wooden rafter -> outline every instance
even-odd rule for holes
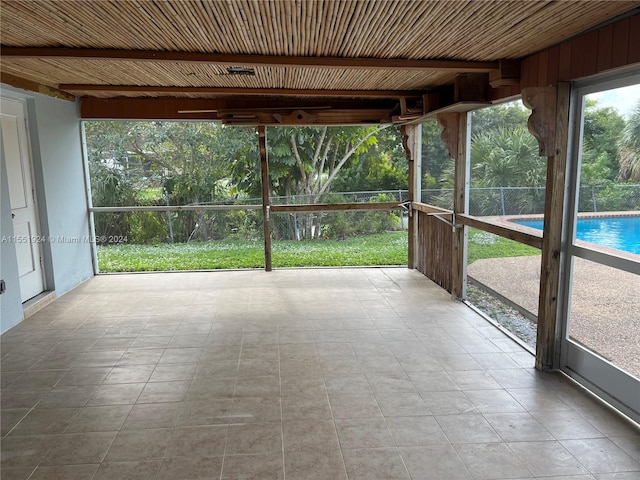
[[[59,48],[24,47],[3,47],[2,52],[3,57],[24,58],[56,58],[110,60],[128,60],[162,62],[203,63],[237,66],[297,67],[380,70],[405,70],[471,72],[488,72],[498,68],[498,62],[431,59],[371,58],[320,57],[224,54],[193,52],[178,52],[139,50]]]
[[[0,75],[0,81],[3,83],[26,90],[35,92],[69,101],[75,101],[75,96],[71,94],[61,90],[29,80],[25,79],[9,74],[2,72]]]
[[[370,98],[392,98],[419,97],[423,95],[422,91],[402,90],[327,90],[305,89],[261,88],[215,87],[169,86],[114,85],[86,84],[60,84],[57,89],[67,92],[107,92],[130,93],[151,93],[174,94],[185,93],[208,94],[265,96],[297,96],[323,97]]]
[[[397,103],[389,100],[333,100],[329,101],[311,100],[302,102],[292,98],[263,98],[251,97],[247,98],[235,97],[212,99],[140,98],[124,98],[102,99],[88,97],[81,100],[81,117],[85,119],[127,119],[150,120],[217,120],[227,124],[240,125],[356,125],[390,123],[391,114]]]

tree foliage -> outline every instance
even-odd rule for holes
[[[618,142],[620,150],[619,179],[623,181],[627,181],[640,182],[640,101],[638,101],[622,132]]]

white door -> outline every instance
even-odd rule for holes
[[[2,141],[7,172],[10,201],[14,231],[13,242],[16,250],[20,280],[21,297],[23,302],[41,293],[44,289],[44,284],[41,254],[41,245],[38,226],[35,191],[32,174],[31,159],[26,122],[25,106],[23,102],[1,98],[1,119]]]

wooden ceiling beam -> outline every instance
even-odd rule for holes
[[[122,98],[102,99],[87,97],[81,99],[81,118],[86,119],[171,120],[221,120],[226,123],[245,124],[298,124],[302,121],[318,124],[344,124],[379,123],[388,117],[397,105],[397,101],[382,100],[318,102],[320,101],[297,102],[293,99],[266,99],[245,98],[209,99],[151,98]]]
[[[170,86],[109,85],[85,84],[60,84],[57,89],[68,92],[108,92],[131,93],[151,93],[174,94],[186,93],[255,96],[288,96],[299,97],[303,96],[316,97],[323,97],[372,98],[390,98],[421,97],[424,92],[411,90],[353,90],[305,89],[257,88],[223,87]]]
[[[73,95],[64,91],[45,85],[26,79],[2,72],[0,75],[0,82],[22,89],[69,101],[75,101],[76,97]]]
[[[234,66],[250,66],[351,69],[384,70],[443,71],[462,72],[460,73],[488,72],[498,68],[498,62],[490,62],[436,59],[361,58],[246,55],[192,52],[179,51],[181,52],[114,49],[88,49],[45,47],[2,47],[3,58],[53,58],[165,62],[207,63]]]

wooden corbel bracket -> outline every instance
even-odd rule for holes
[[[448,149],[449,155],[452,159],[457,160],[458,156],[458,147],[459,123],[460,113],[441,113],[437,115],[437,120],[439,124],[443,129],[440,136],[443,143]]]
[[[406,157],[408,161],[412,161],[412,154],[411,147],[413,143],[412,138],[412,134],[414,130],[407,127],[407,125],[401,125],[402,144],[405,152]]]
[[[522,89],[522,98],[524,105],[532,110],[527,124],[530,132],[537,139],[539,146],[539,155],[548,157],[556,155],[555,146],[556,129],[557,87],[554,86],[550,87],[535,87]]]

